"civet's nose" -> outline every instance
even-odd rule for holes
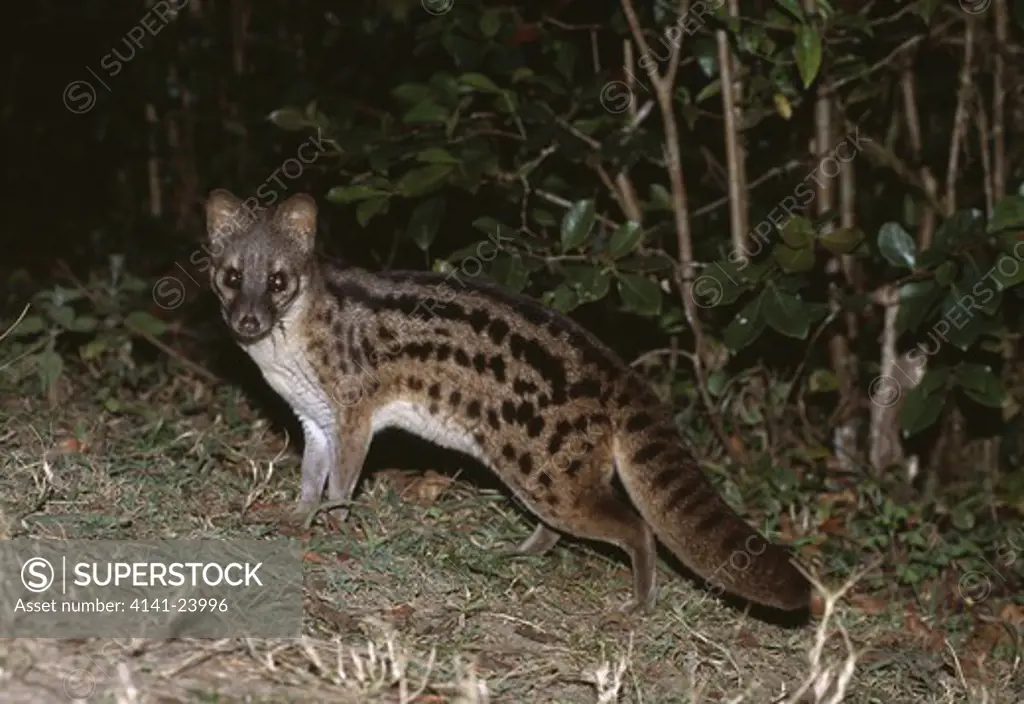
[[[240,332],[246,335],[253,335],[259,332],[260,326],[259,322],[255,316],[247,315],[242,317],[238,324],[239,333]]]

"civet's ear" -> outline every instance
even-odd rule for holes
[[[288,236],[306,252],[312,251],[315,239],[318,209],[314,198],[303,192],[292,196],[280,204],[275,217],[279,230]]]
[[[240,200],[230,192],[224,189],[216,189],[209,194],[206,207],[207,235],[212,245],[220,245],[230,237],[241,231],[243,227],[239,217],[242,204]]]

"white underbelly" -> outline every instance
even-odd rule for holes
[[[404,401],[394,401],[376,410],[371,419],[371,437],[386,428],[395,428],[403,430],[442,447],[469,455],[489,468],[492,464],[483,449],[466,428],[441,415],[431,415],[425,405]]]

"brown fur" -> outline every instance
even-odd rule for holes
[[[237,225],[239,200],[222,190],[212,193],[207,213],[211,242],[220,249],[211,276],[228,324],[272,385],[293,407],[305,430],[300,511],[307,512],[316,504],[325,485],[330,500],[350,499],[373,435],[384,427],[400,427],[443,446],[469,453],[490,468],[543,521],[518,551],[539,554],[553,547],[561,533],[613,543],[629,554],[634,572],[634,606],[652,607],[656,594],[656,536],[685,564],[714,585],[761,604],[784,609],[807,608],[811,589],[784,549],[767,541],[729,508],[700,469],[669,409],[611,350],[575,323],[528,298],[460,276],[398,271],[381,274],[334,266],[312,255],[317,206],[307,195],[295,196],[263,216]]]

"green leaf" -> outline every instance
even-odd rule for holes
[[[641,273],[668,272],[674,270],[677,265],[675,261],[663,253],[641,254],[634,253],[617,261],[617,268],[623,271],[629,271]]]
[[[406,83],[396,87],[391,91],[391,95],[396,101],[411,105],[425,100],[431,97],[433,93],[432,89],[427,85],[419,83]]]
[[[424,163],[439,164],[458,164],[459,160],[447,150],[436,147],[432,147],[423,150],[416,155],[417,160]]]
[[[479,22],[479,27],[482,34],[489,39],[494,38],[497,34],[501,27],[502,21],[501,10],[494,8],[490,8],[483,12]]]
[[[763,296],[758,296],[749,302],[729,324],[723,332],[723,341],[731,349],[738,350],[748,346],[760,336],[766,327],[766,321],[763,312]]]
[[[804,21],[805,17],[803,10],[798,0],[776,0],[776,4],[788,11],[792,15],[799,20]]]
[[[1024,231],[1024,196],[1012,194],[1000,200],[994,207],[992,217],[988,225],[988,232],[993,233],[998,233],[1005,230]],[[1015,236],[1020,232],[1014,232]]]
[[[792,294],[781,290],[774,286],[770,286],[763,291],[761,295],[765,300],[763,306],[766,322],[779,333],[796,339],[805,340],[809,333],[812,320],[812,315],[805,302]]]
[[[815,236],[815,232],[813,227],[807,218],[797,215],[793,215],[784,223],[780,229],[780,234],[783,241],[789,247],[795,250],[809,247],[813,243]]]
[[[990,277],[1000,292],[1024,282],[1024,264],[1017,257],[1006,254],[1001,254],[993,267]]]
[[[390,195],[387,191],[363,185],[355,185],[346,187],[340,186],[331,188],[326,195],[326,199],[330,202],[338,204],[346,204],[368,199],[386,197]]]
[[[709,98],[719,95],[721,91],[721,79],[717,78],[702,88],[698,93],[694,99],[694,102],[698,104]]]
[[[556,70],[567,80],[571,80],[578,54],[578,50],[575,43],[569,41],[553,40],[552,45],[556,51],[556,55],[553,63]]]
[[[725,260],[710,264],[701,275],[694,280],[690,288],[690,294],[698,307],[705,308],[711,308],[721,305],[729,305],[736,301],[748,287],[742,283],[745,279],[740,272],[743,267],[731,261]]]
[[[38,334],[45,330],[45,325],[41,316],[34,315],[24,317],[21,321],[9,334],[13,337],[30,336]],[[9,325],[2,325],[0,327],[5,331]]]
[[[79,349],[79,355],[82,360],[87,361],[93,360],[98,358],[108,350],[108,343],[107,338],[101,336],[95,337],[89,341]]]
[[[966,533],[972,530],[976,524],[976,519],[972,510],[967,506],[960,504],[953,509],[951,517],[953,526],[958,530]]]
[[[577,248],[587,239],[593,227],[596,217],[594,201],[588,199],[578,201],[568,210],[563,218],[561,226],[561,244],[563,253]]]
[[[566,277],[566,283],[577,292],[580,302],[585,303],[594,302],[605,297],[610,289],[610,277],[597,266],[586,264],[564,264],[562,269]]]
[[[459,81],[463,84],[478,91],[490,93],[500,93],[503,91],[489,78],[481,73],[471,72],[460,76]]]
[[[919,383],[918,387],[924,395],[933,395],[938,392],[948,390],[952,380],[952,367],[933,367],[927,371]]]
[[[365,227],[373,217],[379,214],[386,213],[389,208],[389,198],[371,198],[360,202],[356,209],[356,218],[361,227]]]
[[[563,313],[567,313],[579,306],[580,302],[579,296],[575,290],[563,284],[558,286],[554,291],[544,296],[543,301],[545,304]]]
[[[812,393],[822,393],[836,391],[840,388],[839,380],[835,372],[829,369],[820,368],[811,373],[808,378],[807,387],[808,391]]]
[[[630,220],[618,227],[611,237],[609,248],[609,253],[612,258],[617,259],[632,252],[642,240],[645,234],[639,222]]]
[[[719,71],[717,49],[717,43],[712,39],[705,37],[698,37],[690,41],[691,49],[703,74],[710,79],[717,78]]]
[[[126,326],[133,330],[156,337],[161,335],[169,328],[163,321],[144,311],[135,311],[126,316],[125,321]]]
[[[899,412],[899,421],[905,437],[909,437],[926,429],[933,425],[938,418],[945,404],[946,389],[931,389],[921,383],[906,394]]]
[[[481,217],[474,220],[470,225],[481,232],[499,249],[503,249],[513,244],[523,247],[527,247],[528,243],[516,230],[507,225],[489,217]]]
[[[434,197],[421,202],[412,212],[407,230],[407,237],[413,241],[421,250],[427,251],[433,242],[437,234],[441,220],[444,214],[446,203],[444,197]]]
[[[926,24],[930,24],[933,15],[938,6],[940,0],[918,0],[912,7],[914,12],[919,15]]]
[[[653,183],[650,187],[649,198],[651,208],[657,210],[663,210],[671,212],[674,210],[671,195],[667,189],[662,185]]]
[[[1000,379],[992,372],[991,368],[985,365],[965,363],[958,366],[955,371],[955,378],[957,383],[971,399],[980,404],[992,408],[1002,408],[1006,400],[1006,392]]]
[[[95,317],[85,315],[74,319],[68,327],[69,330],[74,332],[87,333],[93,332],[98,328],[99,322]]]
[[[634,274],[620,273],[618,281],[618,291],[627,309],[643,316],[655,316],[661,312],[663,299],[661,288],[657,282],[642,276]]]
[[[865,237],[864,233],[858,228],[838,228],[822,235],[819,240],[823,247],[834,254],[848,254],[854,251],[859,244],[864,241]]]
[[[805,89],[810,87],[817,75],[821,65],[822,53],[822,46],[820,36],[815,28],[806,24],[802,24],[797,31],[795,45],[793,51],[799,73]]]
[[[75,313],[74,309],[66,305],[53,305],[49,311],[49,315],[52,321],[58,326],[65,329],[69,328],[75,317]]]
[[[428,193],[440,187],[448,178],[454,170],[454,166],[450,164],[433,164],[407,171],[399,180],[396,185],[399,191],[408,198],[417,197]]]
[[[964,209],[956,212],[942,223],[936,232],[933,247],[940,251],[948,251],[958,245],[966,243],[983,234],[983,227],[984,223],[981,211],[976,209]]]
[[[530,214],[532,221],[543,227],[555,227],[559,224],[556,215],[550,211],[542,208],[537,208],[532,210]]]
[[[892,265],[899,268],[913,268],[916,258],[916,246],[912,237],[897,222],[887,222],[880,228],[878,236],[878,245],[881,255]]]
[[[939,335],[958,348],[965,351],[975,342],[983,330],[983,321],[981,313],[972,307],[965,308],[962,304],[966,300],[973,300],[973,298],[962,293],[956,285],[949,287],[949,292],[941,306],[941,320],[936,324],[937,330],[942,326]]]
[[[402,119],[403,123],[412,125],[419,124],[445,124],[449,118],[449,110],[435,102],[433,99],[427,99],[415,105],[403,115]]]
[[[491,267],[490,274],[493,278],[510,290],[518,293],[523,291],[529,282],[530,271],[524,264],[520,256],[502,253],[495,260]]]
[[[934,306],[942,296],[943,289],[936,285],[936,281],[922,281],[905,283],[899,290],[900,307],[898,312],[896,325],[898,333],[916,330],[927,317]]]
[[[935,282],[940,286],[949,286],[953,281],[956,274],[956,266],[954,262],[946,261],[939,266],[935,271]]]
[[[936,268],[948,260],[949,255],[949,251],[934,246],[922,251],[918,252],[915,259],[915,268],[928,270]]]
[[[49,389],[53,384],[59,380],[63,373],[64,369],[64,363],[62,357],[54,350],[49,348],[40,352],[36,357],[38,364],[37,370],[41,382],[44,389]]]
[[[271,123],[278,127],[287,131],[300,131],[310,126],[310,122],[306,117],[301,110],[291,107],[287,107],[272,111],[267,118]]]
[[[815,255],[813,249],[809,248],[793,249],[783,244],[778,244],[771,253],[785,273],[794,273],[805,272],[813,269],[815,262]]]

